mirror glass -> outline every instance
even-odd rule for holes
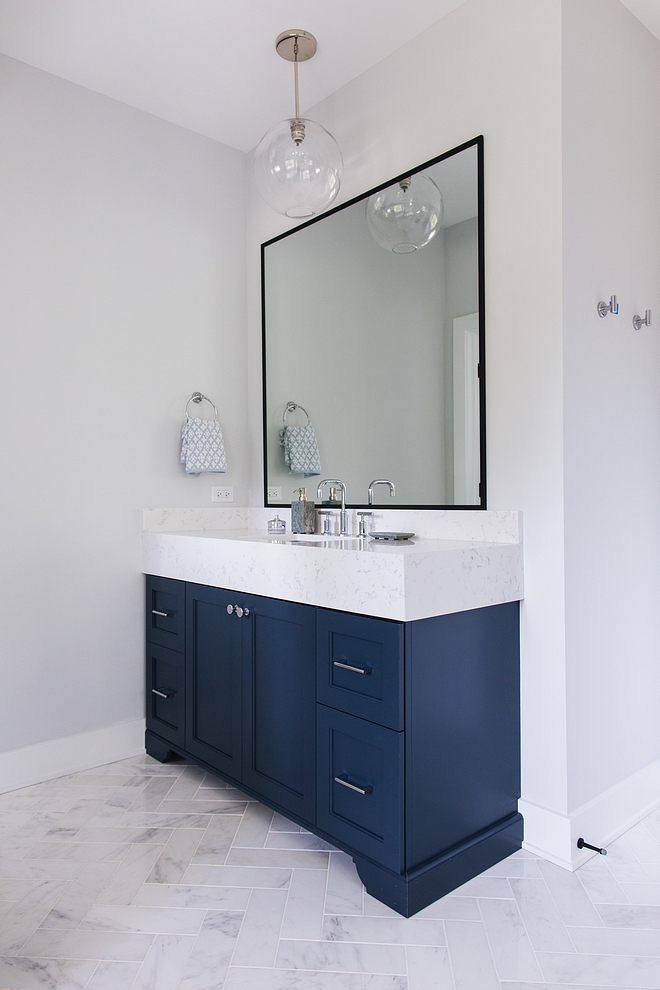
[[[377,479],[393,482],[395,497],[386,484],[374,487],[373,504],[393,508],[485,508],[483,261],[483,201],[482,138],[477,139],[283,235],[262,245],[265,505],[289,505],[302,485],[314,500],[321,479],[339,479],[346,484],[346,503],[351,506],[367,506],[369,484]],[[394,204],[391,217],[406,211],[396,203],[414,190],[418,173],[433,180],[442,197],[442,217],[429,222],[415,204],[409,227],[433,229],[430,241],[415,250],[406,243],[401,254],[378,243],[367,217],[382,189]]]

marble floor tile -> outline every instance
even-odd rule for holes
[[[0,876],[4,879],[28,879],[39,880],[52,879],[73,880],[82,867],[81,861],[29,861],[22,859],[10,859],[0,858]]]
[[[656,988],[660,986],[660,959],[646,956],[597,955],[577,953],[565,954],[540,952],[539,959],[545,978],[550,981],[562,983],[588,984],[599,984],[610,987]]]
[[[486,876],[478,876],[452,891],[453,896],[491,897],[499,899],[506,898],[513,898],[513,893],[507,877]]]
[[[180,776],[159,776],[146,778],[141,789],[129,788],[122,788],[125,803],[114,802],[118,806],[123,806],[125,810],[140,812],[156,811],[164,798],[168,795],[179,780]]]
[[[334,851],[336,847],[311,833],[302,831],[298,833],[286,832],[270,832],[265,843],[265,848],[280,849],[284,850],[289,849]]]
[[[321,938],[326,890],[327,873],[323,870],[293,870],[289,890],[281,932],[281,937],[296,939],[317,940]]]
[[[282,868],[321,869],[327,869],[329,852],[298,850],[254,849],[232,847],[226,859],[227,865]]]
[[[68,959],[82,959],[140,961],[145,958],[154,940],[153,935],[147,934],[68,931],[39,929],[29,938],[18,955],[23,956]]]
[[[456,990],[501,990],[497,976],[483,923],[459,921],[452,920],[445,922],[448,949]]]
[[[129,846],[126,855],[113,874],[109,882],[97,898],[97,903],[106,904],[130,904],[145,882],[155,863],[161,854],[163,846],[139,843]]]
[[[593,903],[628,903],[628,900],[620,885],[614,878],[603,857],[597,856],[580,867],[578,872],[582,884]]]
[[[620,905],[613,905],[599,904],[597,908],[606,926],[615,928],[644,929],[660,930],[660,907],[652,906]]]
[[[648,955],[660,957],[660,930],[598,928],[570,928],[568,930],[577,952],[591,954]]]
[[[330,915],[326,914],[323,929],[323,938],[331,941],[381,943],[404,945],[413,945],[442,946],[446,945],[444,926],[441,921],[395,918],[377,918]]]
[[[481,921],[481,916],[478,900],[474,897],[447,895],[423,909],[415,915],[416,919],[452,920],[471,921]]]
[[[409,946],[406,950],[408,977],[408,990],[454,990],[454,981],[447,946]]]
[[[238,847],[247,847],[262,848],[265,844],[274,814],[271,810],[258,803],[250,803],[247,807],[234,840],[234,845]]]
[[[378,974],[399,974],[406,975],[406,965],[405,950],[403,946],[363,944],[321,941],[287,940],[281,939],[275,964],[275,968]],[[482,990],[490,990],[489,986]]]
[[[246,910],[250,895],[250,887],[195,886],[179,884],[159,884],[145,883],[134,899],[134,904],[143,906],[195,908],[203,909]]]
[[[242,816],[224,815],[222,816],[213,816],[211,822],[205,831],[191,860],[192,864],[215,865],[224,865],[238,828],[242,820]]]
[[[132,990],[177,990],[182,976],[195,943],[194,937],[179,935],[167,935],[163,934],[155,937],[151,948],[147,954],[135,979]]]
[[[116,863],[100,862],[86,862],[82,867],[75,880],[68,884],[65,890],[44,919],[40,927],[52,929],[60,928],[69,929],[76,929],[88,911],[109,882],[116,868]]]
[[[660,864],[660,836],[651,832],[642,821],[625,833],[625,843],[634,855],[637,860],[643,865],[650,864]]]
[[[10,955],[17,954],[33,932],[38,927],[54,905],[64,893],[68,885],[64,880],[42,880],[33,886],[19,901],[15,902],[13,910],[4,916],[0,936],[0,955]]]
[[[542,974],[515,900],[482,899],[479,903],[497,974],[500,980],[511,980],[536,982],[542,980]]]
[[[539,865],[543,877],[565,925],[582,926],[600,926],[602,921],[581,882],[578,872],[572,873],[552,863],[540,861]]]
[[[170,838],[163,848],[147,880],[153,883],[176,883],[180,882],[198,848],[205,833],[200,829],[182,827],[175,830]]]
[[[561,952],[573,951],[573,946],[562,919],[548,888],[543,880],[529,879],[511,879],[511,887],[532,945],[535,951],[543,950]]]
[[[132,844],[137,843],[146,843],[164,845],[169,839],[173,832],[173,828],[134,828],[115,826],[94,826],[92,827],[84,827],[78,830],[75,839],[80,842],[100,842]]]
[[[229,866],[190,866],[182,878],[182,883],[188,885],[203,885],[257,888],[288,888],[292,873],[291,869],[237,867]]]
[[[329,856],[327,888],[325,909],[328,913],[344,915],[362,915],[364,887],[358,876],[354,863],[348,855],[339,851],[333,851]]]
[[[15,901],[19,900],[23,897],[31,890],[34,885],[35,881],[28,879],[0,879],[0,901]]]
[[[632,883],[622,882],[620,885],[627,898],[629,903],[639,905],[645,905],[660,906],[660,884],[651,882],[647,883]]]
[[[222,986],[232,958],[243,919],[243,913],[219,911],[208,911],[205,921],[188,958],[179,986],[179,990],[215,990]]]
[[[358,974],[288,970],[274,970],[231,967],[225,983],[224,990],[363,990],[364,985],[362,976]],[[378,990],[375,986],[369,990]]]
[[[140,968],[140,963],[132,962],[118,962],[100,961],[84,990],[131,990],[136,976]]]
[[[35,844],[25,855],[26,859],[54,861],[53,860],[97,861],[101,860],[119,862],[126,856],[129,846],[123,844],[101,843],[81,843],[73,841],[46,841]]]
[[[283,916],[287,900],[288,890],[278,889],[256,889],[252,892],[235,949],[233,960],[234,965],[270,967],[274,965],[278,949]]]
[[[274,812],[271,827],[271,831],[297,832],[301,832],[301,827],[295,823],[290,821],[283,816],[276,812]]]
[[[96,962],[92,960],[66,960],[0,957],[0,987],[4,990],[63,990],[84,990],[96,967]],[[98,990],[109,990],[109,988],[98,988]]]
[[[201,929],[205,916],[205,909],[196,909],[137,906],[99,905],[90,909],[79,926],[80,931],[100,931],[160,934],[174,934],[197,935]]]

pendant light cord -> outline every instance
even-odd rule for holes
[[[298,55],[299,51],[298,44],[298,38],[296,37],[294,41],[294,77],[295,99],[295,118],[299,119],[300,116],[299,111],[299,94],[298,71]]]

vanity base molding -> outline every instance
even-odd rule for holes
[[[475,837],[411,872],[398,875],[368,860],[352,855],[358,874],[369,894],[407,918],[415,914],[521,848],[523,839],[523,818],[519,812]]]

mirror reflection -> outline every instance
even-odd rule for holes
[[[482,219],[479,215],[482,143],[480,138],[386,186],[263,245],[265,505],[288,505],[302,485],[313,499],[320,480],[341,479],[346,487],[346,505],[368,506],[371,483],[373,504],[388,507],[485,507],[484,491],[479,489],[485,458],[482,439],[483,378],[478,373],[483,338],[481,286]],[[323,499],[331,501],[330,485],[325,487]]]

